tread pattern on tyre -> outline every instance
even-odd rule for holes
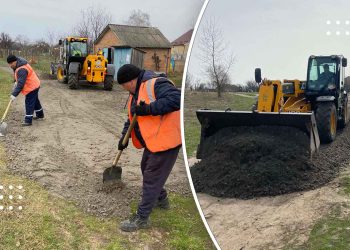
[[[107,90],[111,91],[113,88],[113,76],[107,75],[105,78],[104,85],[104,89]]]
[[[68,84],[70,89],[77,89],[78,85],[78,75],[74,73],[70,73],[68,77]]]
[[[337,121],[337,116],[336,109],[334,103],[330,102],[322,102],[317,105],[316,118],[317,126],[320,139],[322,143],[328,143],[332,142],[335,138],[336,133],[332,135],[331,130],[331,116],[332,112],[334,112],[336,117],[336,123]]]

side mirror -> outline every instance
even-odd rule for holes
[[[342,67],[347,67],[347,58],[342,58]]]
[[[59,41],[59,45],[62,45],[63,43],[61,39]]]
[[[256,68],[255,71],[255,81],[256,83],[260,83],[262,80],[261,73],[261,69],[260,68]]]

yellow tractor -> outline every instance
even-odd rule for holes
[[[255,69],[255,80],[259,85],[259,91],[258,100],[252,111],[232,111],[228,109],[224,111],[203,109],[197,111],[197,116],[201,124],[201,138],[197,153],[197,158],[202,158],[202,146],[205,140],[219,130],[225,127],[269,125],[274,126],[288,126],[295,127],[304,131],[309,135],[310,141],[310,150],[311,154],[319,149],[320,142],[328,143],[333,141],[336,137],[337,127],[345,127],[349,121],[348,108],[348,98],[347,93],[344,88],[345,68],[347,65],[347,59],[340,55],[334,55],[330,56],[310,56],[308,62],[307,77],[307,81],[293,80],[285,80],[282,82],[278,80],[269,80],[261,78],[261,69]]]
[[[100,50],[96,55],[88,54],[88,39],[81,37],[66,37],[65,39],[59,40],[60,50],[60,57],[58,63],[51,63],[51,74],[56,75],[58,81],[62,83],[67,83],[70,89],[77,89],[79,85],[79,80],[85,80],[92,84],[104,83],[104,90],[112,90],[115,71],[114,64],[108,64],[107,59],[103,56]]]

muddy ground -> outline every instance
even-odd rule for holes
[[[126,118],[126,112],[124,108],[128,95],[117,84],[112,92],[104,91],[101,86],[95,86],[85,85],[77,90],[71,90],[64,84],[59,83],[55,80],[43,80],[40,92],[40,99],[44,108],[46,117],[44,121],[33,121],[33,127],[20,127],[24,113],[24,97],[17,98],[12,108],[8,121],[8,133],[5,139],[7,154],[9,159],[8,168],[10,172],[36,180],[52,193],[65,198],[74,202],[87,212],[100,216],[111,216],[126,217],[130,211],[129,205],[132,201],[139,200],[141,193],[141,186],[142,182],[139,164],[143,152],[130,146],[123,152],[119,165],[124,168],[122,177],[125,188],[105,191],[102,184],[102,173],[105,168],[110,166],[117,151],[117,145],[122,127]],[[181,151],[180,156],[166,185],[168,191],[184,194],[190,194],[190,190]]]
[[[299,191],[288,194],[265,197],[259,197],[246,200],[233,198],[218,198],[202,193],[197,194],[201,207],[209,225],[219,244],[223,250],[228,249],[288,249],[292,246],[302,246],[308,239],[312,227],[316,221],[326,215],[340,204],[347,204],[350,200],[345,196],[341,195],[340,188],[340,182],[342,177],[349,175],[350,171],[349,163],[350,161],[350,126],[348,126],[342,131],[338,131],[339,133],[335,141],[331,144],[321,146],[319,163],[328,164],[336,167],[332,170],[336,173],[330,181],[322,186],[309,191]],[[192,159],[189,161],[191,166],[198,164],[198,160]]]

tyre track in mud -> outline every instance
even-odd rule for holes
[[[122,177],[125,184],[125,188],[113,190],[107,193],[102,190],[102,173],[105,168],[110,166],[117,149],[117,144],[120,132],[127,116],[123,109],[128,95],[117,86],[110,92],[88,86],[84,86],[77,90],[72,91],[65,85],[52,80],[42,81],[42,87],[40,91],[40,98],[44,108],[46,117],[44,121],[33,121],[33,127],[21,127],[20,123],[23,117],[23,109],[24,101],[22,96],[16,99],[8,121],[9,127],[9,132],[5,139],[7,155],[9,159],[8,166],[10,172],[36,180],[52,193],[73,201],[86,211],[101,216],[119,216],[124,217],[128,215],[130,210],[129,206],[131,201],[138,199],[141,193],[141,175],[139,167],[142,151],[136,150],[131,146],[123,152],[120,163],[124,168]],[[184,194],[191,194],[182,157],[179,157],[167,184],[167,188],[171,191]]]

